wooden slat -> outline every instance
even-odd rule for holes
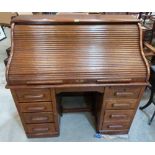
[[[99,80],[104,81],[107,79],[116,78],[116,82],[120,79],[131,79],[130,82],[135,81],[140,82],[144,82],[146,77],[146,67],[140,53],[140,43],[139,32],[137,24],[130,23],[110,24],[106,23],[102,25],[79,25],[81,24],[75,25],[15,25],[13,36],[14,47],[13,52],[13,56],[9,70],[9,83],[11,84],[15,83],[18,84],[26,84],[28,80],[32,83],[37,80],[43,80],[47,81],[54,80],[62,81],[65,83],[71,83],[75,81],[72,80],[80,79],[84,79],[86,83],[93,83]]]

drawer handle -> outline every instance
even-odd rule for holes
[[[41,116],[43,117],[32,117],[31,120],[34,121],[45,121],[49,119],[49,117],[45,116]]]
[[[128,116],[129,115],[125,115],[121,114],[123,115],[117,114],[113,114],[109,117],[112,118],[127,118]]]
[[[36,111],[39,111],[47,109],[43,106],[39,106],[41,107],[28,107],[27,110],[34,111],[32,110]]]
[[[116,96],[120,97],[129,96],[133,96],[135,94],[132,92],[116,92],[115,95]]]
[[[130,104],[119,104],[116,103],[112,104],[112,107],[130,107]]]
[[[45,132],[49,131],[49,128],[47,127],[43,128],[32,128],[33,131],[38,132]]]
[[[30,99],[34,98],[35,99],[39,99],[44,97],[44,94],[41,94],[37,95],[24,95],[25,100],[26,99]]]
[[[122,125],[109,125],[108,128],[122,128],[124,126]]]

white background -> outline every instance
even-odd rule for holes
[[[123,12],[129,12],[127,11],[134,12],[146,12],[146,11],[150,12],[154,12],[155,10],[155,4],[154,6],[155,0],[0,0],[0,11],[17,12],[15,11],[22,12],[43,11],[60,12],[64,12],[68,11],[73,12],[71,11],[78,12],[86,12],[90,11],[95,12],[95,11],[100,12],[108,12],[106,11],[113,12],[118,11],[118,12],[122,11]]]

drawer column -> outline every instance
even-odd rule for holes
[[[143,93],[145,88],[144,86],[113,86],[109,87],[106,87],[103,99],[103,102],[101,106],[100,112],[99,121],[97,124],[97,129],[100,133],[109,134],[127,134],[129,131],[131,125],[138,106]]]
[[[55,97],[55,93],[54,89],[42,88],[44,89],[11,89],[11,92],[13,96],[19,114],[22,121],[23,126],[26,133],[27,137],[42,137],[55,136],[59,135],[59,117],[57,109],[56,101]]]

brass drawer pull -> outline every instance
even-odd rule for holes
[[[36,132],[45,132],[49,131],[49,128],[47,127],[43,128],[33,128],[32,130]]]
[[[130,104],[124,104],[126,103],[122,104],[119,104],[115,103],[111,105],[113,106],[111,107],[130,107]]]
[[[119,97],[128,96],[133,96],[135,94],[132,92],[117,92],[116,91],[115,96]]]
[[[31,120],[34,121],[45,121],[49,119],[49,117],[45,116],[41,116],[43,117],[32,117]]]
[[[122,125],[109,125],[108,128],[122,128],[124,126]]]
[[[37,99],[45,97],[44,96],[44,94],[41,94],[37,95],[24,95],[25,100],[26,99],[30,99],[34,98]]]
[[[125,115],[121,114],[123,115],[117,114],[113,114],[109,117],[112,118],[127,118],[128,116],[129,115]]]
[[[39,111],[47,109],[43,106],[39,106],[41,107],[28,107],[27,110],[34,111],[32,110],[36,111]]]

